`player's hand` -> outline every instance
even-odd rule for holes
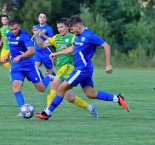
[[[32,31],[35,35],[39,35],[41,31],[39,29],[34,26],[33,25]]]
[[[57,57],[57,53],[52,53],[48,56],[52,59],[53,59]]]
[[[0,61],[3,63],[6,63],[8,61],[9,57],[10,56],[4,56],[6,57],[1,57]]]
[[[16,57],[13,59],[13,62],[17,62],[21,59],[20,55]]]
[[[112,66],[110,65],[106,65],[106,71],[109,75],[110,74],[112,73]]]

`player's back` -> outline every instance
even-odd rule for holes
[[[100,38],[93,32],[88,29],[85,29],[80,35],[76,36],[73,44],[74,46],[74,61],[75,67],[82,68],[90,65],[91,68],[92,66],[91,59],[94,54],[96,50],[96,46],[99,46],[103,44],[105,42]]]

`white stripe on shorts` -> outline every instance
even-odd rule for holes
[[[40,73],[37,67],[35,66],[36,71],[39,77],[40,81],[42,81],[42,79],[40,75]]]
[[[70,85],[77,77],[77,75],[78,77],[81,72],[79,69],[72,77],[68,82]]]

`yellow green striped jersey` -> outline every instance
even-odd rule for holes
[[[59,34],[57,34],[53,37],[48,39],[49,43],[56,48],[56,52],[58,52],[62,50],[64,48],[61,48],[62,45],[66,45],[67,47],[71,46],[74,40],[75,36],[75,35],[70,33],[65,36],[63,36]],[[69,63],[69,64],[73,64],[73,54],[66,54],[62,55],[59,55],[56,59],[56,68],[57,70],[62,66]]]
[[[0,32],[1,38],[5,38],[5,40],[3,40],[3,43],[2,46],[3,44],[2,48],[8,50],[9,50],[8,40],[4,37],[6,37],[8,32],[9,32],[9,28],[7,27],[2,26],[0,29]]]

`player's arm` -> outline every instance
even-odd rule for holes
[[[58,56],[58,55],[69,54],[74,52],[74,45],[73,45],[69,47],[64,49],[61,51],[55,53],[51,53],[49,57],[53,59],[54,58]]]
[[[2,57],[1,57],[0,61],[3,63],[5,63],[9,60],[10,56],[10,51],[6,56]]]
[[[34,55],[35,51],[34,47],[33,46],[29,46],[28,48],[27,46],[27,51],[26,52],[19,55],[13,59],[13,62],[17,62],[22,58],[28,58]]]
[[[110,74],[112,71],[112,67],[110,61],[111,53],[111,49],[109,44],[105,42],[101,45],[103,48],[104,48],[106,60],[106,72]]]
[[[35,27],[33,27],[32,31],[36,37],[36,41],[38,45],[40,48],[44,48],[48,46],[52,46],[51,45],[48,40],[43,41],[40,37],[41,36],[39,36],[41,31]]]
[[[49,38],[44,32],[40,31],[39,36],[41,36],[45,38],[47,40]]]

